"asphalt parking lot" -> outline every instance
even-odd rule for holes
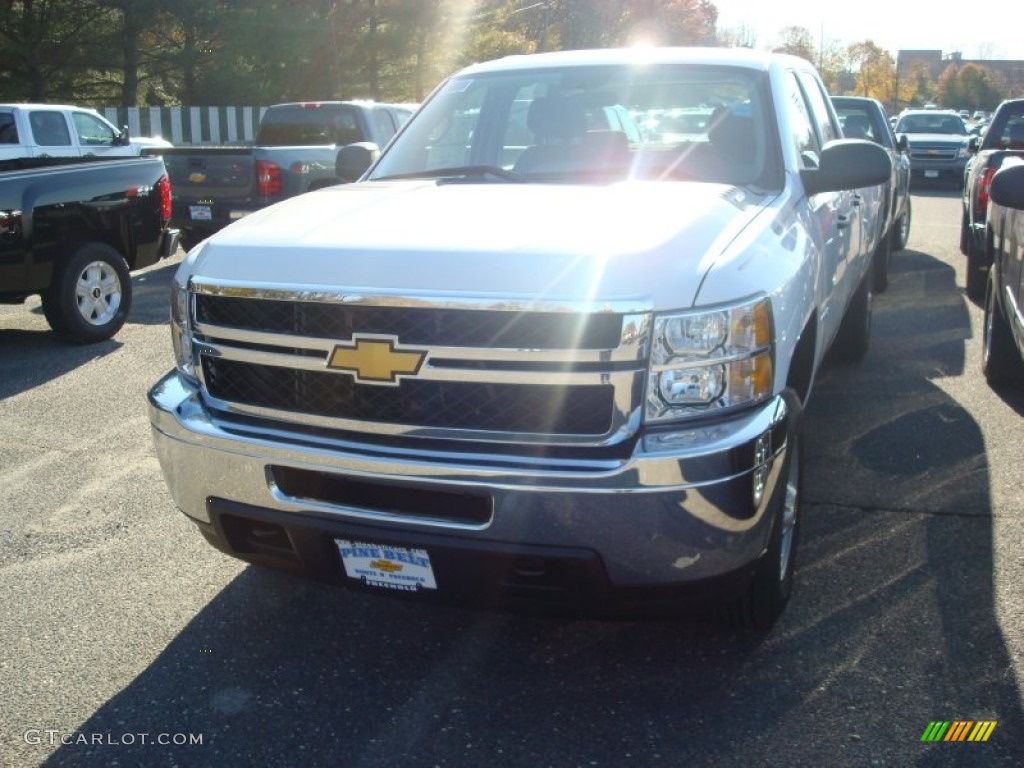
[[[958,251],[959,200],[953,191],[917,190],[909,249],[894,256],[890,289],[876,300],[872,348],[861,365],[827,367],[808,408],[805,517],[795,597],[775,630],[764,638],[735,635],[703,612],[670,621],[610,622],[479,612],[353,593],[246,566],[209,548],[173,506],[151,445],[145,398],[146,389],[171,366],[166,289],[179,257],[137,275],[131,320],[114,340],[85,348],[63,345],[49,334],[38,305],[0,307],[0,620],[0,765],[361,766],[1018,766],[1024,764],[1024,491],[1021,487],[1024,390],[993,392],[979,371],[981,310],[963,295],[963,258]],[[921,741],[934,721],[995,722],[985,743]]]

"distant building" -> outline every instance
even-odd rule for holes
[[[931,78],[935,81],[950,64],[962,65],[973,64],[984,67],[1000,75],[1006,82],[1008,89],[1007,97],[1024,96],[1024,60],[990,59],[964,59],[959,52],[945,54],[940,50],[902,50],[898,51],[896,64],[898,73],[902,76],[913,71],[917,63],[922,63],[927,67]]]

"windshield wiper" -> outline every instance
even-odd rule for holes
[[[387,180],[423,178],[435,178],[450,181],[457,181],[471,179],[481,179],[489,176],[505,181],[517,183],[523,183],[527,180],[520,174],[492,165],[469,165],[417,171],[413,172],[383,176],[372,180]]]

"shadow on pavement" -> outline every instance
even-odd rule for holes
[[[58,749],[46,765],[305,765],[384,766],[771,765],[1024,765],[1021,696],[997,617],[987,461],[981,431],[965,410],[932,382],[961,372],[971,332],[967,307],[955,286],[953,270],[926,254],[909,251],[896,255],[892,287],[876,303],[874,346],[861,366],[827,368],[807,412],[807,501],[796,596],[775,631],[763,639],[734,636],[708,621],[593,622],[465,611],[359,594],[248,567],[205,606],[143,673],[78,728],[81,734],[202,734],[203,745],[173,747],[133,744],[116,747],[73,744]],[[921,743],[922,733],[935,720],[995,720],[998,724],[988,743]]]
[[[117,352],[123,345],[124,329],[110,340],[86,345],[73,344],[63,341],[50,331],[43,320],[43,324],[31,329],[0,329],[0,399],[26,391],[66,374],[87,363]],[[180,260],[175,258],[174,262],[155,266],[132,276],[133,292],[132,305],[126,325],[135,324],[156,325],[169,322],[169,293],[171,280]],[[42,307],[35,298],[35,306],[25,310],[43,318]]]

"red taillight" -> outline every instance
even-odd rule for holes
[[[989,199],[989,189],[991,181],[996,169],[991,167],[986,167],[978,181],[977,189],[975,210],[978,217],[983,217],[986,210]]]
[[[263,160],[257,160],[255,164],[256,182],[256,191],[259,196],[268,197],[278,195],[282,192],[281,171],[279,166],[274,163]]]
[[[172,203],[171,184],[167,175],[163,175],[158,181],[156,185],[159,197],[160,205],[161,219],[166,222],[171,218],[172,212]]]

